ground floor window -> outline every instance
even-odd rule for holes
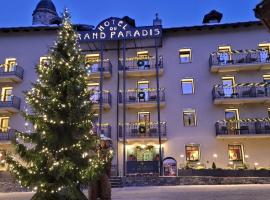
[[[233,162],[243,162],[243,146],[241,145],[228,145],[228,150],[229,160]]]
[[[158,148],[155,147],[151,145],[147,146],[137,146],[133,148],[128,148],[127,153],[127,160],[130,161],[152,161],[159,160],[159,152]]]
[[[177,163],[175,159],[171,157],[168,157],[164,159],[163,162],[163,169],[164,171],[163,175],[166,176],[176,176],[177,174]]]
[[[200,159],[200,145],[196,144],[189,144],[191,145],[187,145],[185,146],[186,156],[186,161],[189,162],[198,162]]]

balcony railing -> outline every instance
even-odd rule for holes
[[[129,90],[127,91],[125,96],[127,104],[128,103],[143,103],[156,102],[157,100],[157,89],[153,89],[147,89],[141,90],[137,89]],[[164,88],[160,88],[159,91],[159,96],[160,102],[165,102],[165,90]],[[123,92],[120,92],[119,95],[119,103],[123,103]]]
[[[10,96],[5,98],[3,99],[5,100],[1,100],[0,103],[0,107],[1,109],[6,108],[14,108],[18,110],[20,110],[20,106],[21,100],[19,97],[14,96]]]
[[[7,130],[0,130],[0,141],[6,141],[11,140],[15,138],[15,134],[16,130],[14,129],[9,129]]]
[[[101,131],[100,135],[103,135],[109,138],[111,138],[111,126],[108,124],[102,124],[101,127]],[[92,127],[93,132],[97,134],[99,130],[99,125],[97,124],[95,124],[93,128]]]
[[[231,86],[221,85],[215,85],[212,91],[212,96],[214,100],[217,99],[239,99],[244,98],[242,99],[249,98],[255,98],[266,97],[270,97],[270,85],[267,83],[249,83],[245,84],[239,84]]]
[[[149,138],[157,138],[159,137],[158,128],[158,122],[151,122],[149,123],[128,123],[126,126],[126,138]],[[167,135],[166,126],[166,122],[160,122],[161,130],[161,137],[166,137]],[[119,125],[119,137],[122,138],[123,138],[123,126],[121,125]]]
[[[126,61],[125,65],[126,67],[126,71],[138,71],[151,70],[155,70],[156,66],[156,61],[155,57],[151,57],[146,59],[138,58],[139,57],[136,57],[132,58],[127,58]],[[159,56],[158,61],[158,62],[157,66],[161,69],[163,69],[163,60],[162,56]],[[120,63],[119,70],[123,71],[123,61],[120,61]]]
[[[0,79],[3,78],[7,79],[10,76],[15,76],[19,78],[21,80],[23,80],[24,69],[20,66],[16,65],[17,66],[14,66],[7,70],[5,67],[0,67]]]
[[[128,174],[143,173],[159,173],[159,161],[127,161],[127,172]]]
[[[231,52],[216,52],[211,54],[210,56],[209,63],[211,71],[215,71],[212,66],[216,66],[216,68],[221,67],[225,69],[226,67],[229,68],[235,66],[245,66],[246,64],[246,69],[251,68],[255,65],[270,64],[270,60],[268,52],[264,50],[235,50]]]
[[[270,137],[270,119],[268,118],[264,118],[266,119],[246,119],[231,121],[227,121],[223,120],[223,121],[216,122],[215,126],[216,128],[216,134],[217,136],[228,135],[252,135],[269,134]]]
[[[91,76],[99,77],[100,74],[99,74],[101,70],[102,70],[104,74],[103,74],[106,78],[106,73],[110,76],[112,73],[112,65],[110,61],[111,60],[104,60],[103,63],[103,68],[101,68],[101,63],[99,62],[86,64],[86,68],[87,70],[88,76],[93,77]]]
[[[103,91],[102,96],[103,102],[104,104],[108,104],[111,105],[111,95],[110,91]],[[100,92],[98,91],[94,91],[91,97],[90,98],[90,99],[94,105],[100,104],[99,103],[100,96]]]

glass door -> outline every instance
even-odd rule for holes
[[[138,91],[138,100],[141,101],[148,101],[149,99],[149,81],[139,81],[137,85]]]
[[[238,109],[226,109],[225,112],[225,116],[226,124],[228,131],[229,134],[235,134],[239,133],[236,131],[238,130],[240,125],[239,124],[239,113]]]
[[[224,95],[226,97],[232,97],[232,96],[234,93],[234,86],[235,82],[234,77],[223,77],[222,79],[222,83]]]
[[[139,132],[140,134],[144,134],[148,132],[150,127],[150,113],[148,112],[139,112],[138,114],[138,118]]]

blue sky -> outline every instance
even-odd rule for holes
[[[261,0],[181,0],[95,0],[53,0],[59,13],[63,11],[64,7],[68,7],[72,14],[72,21],[75,23],[80,23],[96,25],[104,19],[112,16],[117,17],[121,17],[127,15],[136,19],[136,23],[138,26],[151,25],[156,12],[159,13],[160,18],[162,18],[164,27],[189,26],[201,24],[203,16],[211,10],[215,9],[224,14],[222,22],[234,22],[255,20],[253,9]],[[39,0],[0,0],[0,27],[25,26],[31,25],[32,13]]]

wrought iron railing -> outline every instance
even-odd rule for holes
[[[17,66],[14,66],[8,69],[8,70],[4,67],[0,67],[0,77],[4,77],[6,76],[13,75],[17,76],[21,79],[23,79],[24,70],[21,66],[15,65]]]
[[[235,50],[235,51],[228,53],[224,53],[216,52],[211,54],[210,57],[209,61],[210,67],[214,65],[218,66],[237,65],[241,64],[260,63],[269,63],[270,60],[268,52],[260,50]],[[221,55],[228,54],[224,57],[226,57],[226,59]]]
[[[127,173],[129,174],[142,173],[159,173],[159,161],[127,161]]]
[[[215,126],[216,130],[216,135],[245,135],[264,134],[270,134],[270,119],[268,118],[264,118],[266,119],[244,119],[240,120],[228,121],[224,120],[216,122]]]
[[[126,126],[126,132],[125,137],[128,138],[157,138],[159,137],[158,128],[158,122],[148,122],[150,123],[145,122],[143,123],[127,123]],[[161,133],[161,137],[166,137],[167,135],[166,126],[166,122],[160,122]],[[122,138],[123,138],[123,125],[119,125],[119,137]]]
[[[19,97],[13,96],[7,96],[9,97],[3,97],[5,98],[0,101],[0,108],[11,107],[15,108],[19,110],[20,108],[21,99]]]
[[[111,138],[111,126],[108,124],[101,124],[101,131],[100,135],[103,135],[109,138]],[[96,135],[99,131],[99,124],[95,124],[92,129],[95,134],[96,132]]]
[[[11,140],[15,138],[15,136],[16,130],[14,129],[9,129],[7,130],[0,130],[0,140],[2,141]]]
[[[103,91],[102,95],[103,103],[105,103],[111,105],[111,95],[110,91]],[[93,104],[99,104],[100,95],[99,91],[93,91],[92,96],[91,94],[90,100],[91,100]]]
[[[157,100],[157,89],[152,89],[152,88],[150,89],[146,89],[142,90],[138,89],[130,90],[127,91],[125,96],[127,104],[128,103],[137,103],[152,102],[156,102]],[[164,102],[165,100],[165,90],[164,88],[160,88],[159,92],[159,96],[160,102]],[[123,92],[119,92],[119,103],[123,103]]]
[[[270,85],[266,83],[250,83],[246,84],[240,84],[232,86],[220,85],[215,85],[212,91],[212,95],[213,99],[235,98],[251,98],[266,97],[270,97]]]
[[[103,63],[103,68],[101,68],[101,63],[97,61],[96,63],[89,63],[87,64],[86,62],[86,67],[88,75],[91,75],[93,73],[99,73],[102,69],[104,73],[105,72],[109,72],[112,73],[112,65],[110,61],[111,60],[104,60]]]
[[[154,69],[156,68],[156,61],[155,57],[147,58],[143,59],[143,58],[134,57],[136,58],[127,58],[125,63],[125,67],[127,71],[140,71]],[[161,56],[159,56],[157,65],[160,69],[163,68],[163,57]],[[124,61],[120,60],[119,65],[119,70],[122,71],[123,69],[123,62]]]

